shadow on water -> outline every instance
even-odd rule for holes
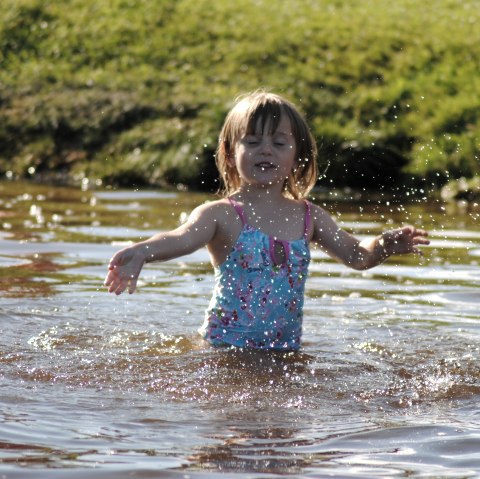
[[[304,348],[295,354],[208,348],[196,335],[214,283],[205,250],[177,261],[146,266],[138,294],[116,298],[105,293],[101,285],[109,256],[125,242],[149,236],[155,231],[174,227],[187,211],[205,199],[204,195],[122,192],[88,192],[9,183],[1,185],[0,280],[0,375],[2,391],[0,402],[0,472],[7,477],[63,477],[208,477],[218,472],[247,477],[386,477],[406,475],[428,477],[475,477],[480,468],[476,453],[480,438],[480,419],[477,406],[480,395],[478,263],[480,247],[479,210],[435,203],[404,206],[381,204],[359,206],[326,204],[343,224],[362,237],[405,222],[420,223],[432,232],[432,242],[423,259],[397,258],[370,272],[351,272],[318,252],[314,252],[305,305]]]

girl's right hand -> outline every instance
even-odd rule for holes
[[[133,246],[119,251],[112,257],[109,263],[109,270],[103,285],[108,287],[108,292],[118,295],[127,290],[131,294],[135,291],[138,278],[145,261],[145,255],[140,248]]]

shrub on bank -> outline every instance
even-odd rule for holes
[[[471,177],[477,172],[480,152],[478,62],[480,55],[479,11],[474,0],[440,0],[430,5],[409,0],[387,1],[290,0],[274,2],[263,0],[216,1],[198,0],[113,0],[107,3],[90,0],[47,1],[39,0],[4,0],[0,26],[0,170],[22,175],[53,170],[69,176],[92,176],[116,183],[184,184],[199,188],[216,186],[213,161],[216,138],[224,116],[236,94],[262,87],[284,94],[304,110],[320,146],[322,171],[329,164],[328,176],[338,185],[365,187],[387,186],[400,180],[440,184],[450,177]]]

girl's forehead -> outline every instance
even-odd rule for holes
[[[287,135],[292,135],[292,128],[291,123],[287,115],[283,114],[277,115],[272,115],[264,114],[257,117],[258,118],[252,117],[246,126],[245,131],[246,135],[251,133],[260,134],[266,133],[270,134],[277,133],[281,133]]]

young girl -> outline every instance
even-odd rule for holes
[[[317,180],[316,146],[305,120],[291,103],[272,93],[256,92],[240,99],[228,114],[220,134],[216,157],[217,165],[224,183],[224,198],[204,204],[196,208],[185,223],[173,231],[159,234],[121,250],[112,257],[105,283],[109,292],[120,294],[127,289],[133,294],[142,267],[147,262],[164,261],[188,254],[203,246],[207,247],[215,273],[215,287],[200,333],[210,344],[262,349],[295,350],[300,347],[305,283],[310,257],[309,246],[311,242],[349,267],[360,270],[371,268],[381,263],[393,254],[420,253],[418,246],[429,244],[426,231],[409,226],[385,232],[376,238],[360,241],[339,227],[325,210],[304,199]]]

